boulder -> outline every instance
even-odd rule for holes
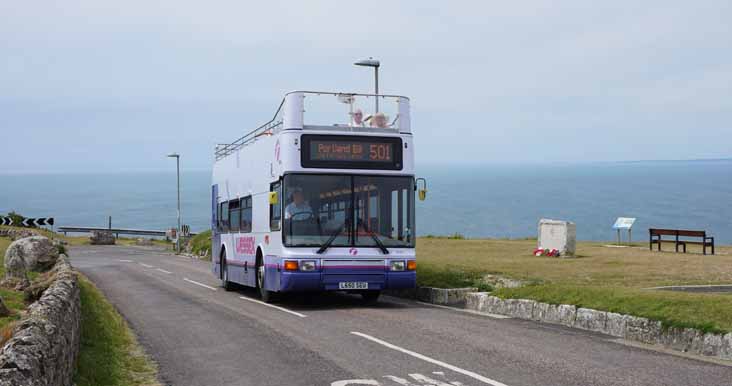
[[[26,269],[38,271],[45,270],[52,267],[57,261],[59,254],[58,249],[47,237],[41,236],[31,236],[14,241],[7,249],[5,255],[5,265],[6,271],[9,269],[15,269],[18,267],[12,265],[16,258],[20,258],[24,261]]]
[[[107,231],[94,231],[90,237],[90,241],[92,245],[115,245],[115,237],[111,232]]]
[[[135,243],[136,245],[141,246],[153,246],[153,241],[150,239],[142,238],[138,238]]]
[[[10,254],[6,252],[4,264],[5,270],[5,276],[0,284],[0,286],[11,289],[22,290],[26,288],[30,283],[27,276],[27,266],[22,254],[14,253]]]

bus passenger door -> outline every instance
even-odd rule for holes
[[[212,241],[211,244],[212,270],[219,278],[221,275],[221,270],[219,258],[220,250],[221,238],[218,227],[219,221],[218,205],[217,201],[218,195],[218,184],[212,185],[211,204],[211,220]]]

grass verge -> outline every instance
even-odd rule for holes
[[[160,385],[156,379],[157,371],[155,366],[145,354],[124,320],[98,289],[87,279],[80,274],[80,280],[82,319],[81,347],[74,381],[77,386],[147,386]]]
[[[664,327],[695,328],[705,332],[724,333],[732,331],[732,294],[702,294],[662,291],[654,291],[626,288],[584,286],[560,284],[541,284],[539,285],[530,285],[518,288],[496,290],[493,294],[502,298],[516,298],[529,299],[552,304],[572,304],[577,306],[643,317],[661,321]]]
[[[665,326],[691,327],[710,332],[732,332],[732,294],[690,293],[650,290],[644,288],[669,285],[732,284],[732,248],[724,246],[717,247],[717,255],[702,255],[697,249],[685,254],[681,253],[649,251],[645,244],[628,248],[612,248],[596,242],[578,242],[577,258],[567,259],[534,256],[532,252],[536,245],[536,240],[512,240],[420,238],[417,243],[418,268],[417,273],[419,285],[447,288],[465,286],[469,281],[481,283],[481,278],[488,274],[526,281],[533,284],[514,289],[498,289],[493,294],[505,298],[521,298],[556,304],[573,304],[578,306],[644,317],[661,321]]]

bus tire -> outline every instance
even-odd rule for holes
[[[221,276],[222,288],[226,291],[231,291],[233,288],[233,284],[229,280],[228,272],[228,268],[226,262],[226,252],[227,251],[223,250],[220,260],[221,270]]]
[[[265,266],[262,258],[258,255],[257,268],[257,274],[256,281],[257,289],[259,293],[260,297],[263,302],[268,303],[273,300],[273,292],[265,289],[266,287],[265,283],[266,277]]]
[[[365,291],[361,293],[362,300],[367,304],[376,304],[381,294],[381,291],[375,290],[377,291]]]

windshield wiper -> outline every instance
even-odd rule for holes
[[[358,224],[362,226],[365,231],[371,236],[376,243],[381,252],[386,255],[390,253],[389,251],[383,243],[379,238],[374,232],[367,228],[361,219],[359,219]]]
[[[339,227],[337,231],[331,235],[327,241],[316,251],[317,254],[321,254],[325,252],[330,246],[333,242],[341,233],[348,224],[350,224],[350,221],[346,221],[341,227]]]

